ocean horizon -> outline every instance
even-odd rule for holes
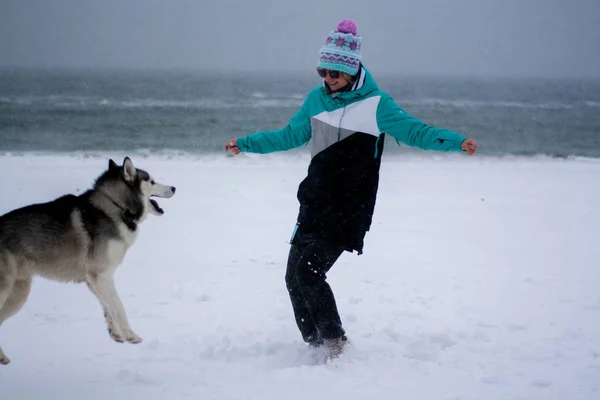
[[[30,153],[89,154],[96,152],[129,152],[133,154],[174,154],[191,155],[216,154],[223,151],[223,144],[229,139],[259,131],[283,128],[300,107],[309,91],[322,83],[320,77],[313,73],[255,72],[212,72],[173,70],[111,70],[2,68],[0,72],[0,154]],[[575,157],[600,158],[600,79],[549,78],[417,77],[373,73],[379,87],[390,94],[404,110],[428,124],[455,131],[478,140],[480,156],[556,157],[565,158]],[[398,144],[388,135],[384,152],[395,155],[420,155],[423,151]],[[307,152],[306,147],[291,152]]]

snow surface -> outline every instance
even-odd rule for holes
[[[0,368],[0,399],[338,399],[500,399],[600,399],[600,161],[585,159],[494,158],[439,155],[425,152],[419,157],[384,157],[375,215],[363,255],[344,253],[329,275],[351,346],[343,357],[327,364],[315,364],[296,329],[284,282],[288,243],[297,213],[296,188],[305,175],[309,160],[306,155],[179,156],[132,156],[135,165],[149,171],[158,182],[178,186],[175,197],[159,201],[166,214],[150,217],[140,226],[140,235],[116,273],[117,286],[134,330],[145,340],[140,345],[118,344],[109,338],[99,304],[84,285],[63,284],[35,278],[29,300],[19,314],[6,321],[0,329],[0,344],[13,363]],[[108,164],[105,155],[77,156],[11,154],[0,156],[0,214],[31,203],[47,201],[66,193],[82,193]],[[120,163],[124,155],[108,154]]]

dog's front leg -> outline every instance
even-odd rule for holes
[[[106,320],[110,336],[117,342],[123,342],[126,340],[132,343],[140,343],[142,340],[131,328],[127,319],[124,307],[117,293],[113,278],[111,273],[100,274],[90,273],[87,279],[88,286],[98,299],[103,307]]]
[[[125,309],[121,301],[111,276],[112,287],[111,285],[112,292],[111,296],[113,296],[114,301],[114,305],[119,326],[120,326],[125,336],[125,338],[128,342],[136,344],[141,342],[142,340],[132,329],[130,325],[126,314]]]
[[[123,332],[117,322],[116,313],[110,298],[110,289],[112,277],[107,277],[94,273],[89,273],[87,279],[87,283],[90,290],[97,298],[102,306],[109,333],[112,339],[118,342],[124,342]]]

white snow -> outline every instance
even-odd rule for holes
[[[325,365],[314,363],[296,328],[284,283],[285,266],[298,206],[295,194],[310,161],[305,154],[218,156],[131,156],[135,165],[152,173],[157,181],[178,187],[175,197],[158,201],[166,214],[149,217],[140,227],[139,237],[114,276],[133,328],[144,340],[140,345],[118,344],[109,338],[99,304],[84,285],[62,284],[35,278],[30,297],[23,310],[0,326],[0,344],[13,363],[0,368],[0,400],[27,399],[339,399],[486,399],[592,400],[600,398],[600,161],[584,159],[488,158],[423,152],[419,157],[383,157],[378,201],[363,255],[345,253],[328,274],[351,345],[343,357]],[[75,156],[23,154],[0,156],[0,214],[31,203],[48,201],[66,193],[82,193],[109,163],[105,155]],[[118,163],[127,154],[110,154]]]

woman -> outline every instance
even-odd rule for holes
[[[325,346],[330,356],[335,357],[343,351],[346,339],[333,294],[325,275],[344,251],[362,253],[364,237],[371,224],[377,193],[380,163],[386,132],[400,142],[427,150],[462,151],[472,156],[477,150],[476,142],[457,133],[429,126],[409,115],[396,104],[388,94],[379,90],[369,71],[360,62],[361,41],[354,20],[343,20],[327,37],[325,44],[320,51],[317,72],[323,79],[323,84],[310,92],[301,108],[283,129],[256,133],[229,141],[224,149],[237,155],[241,152],[264,153],[287,150],[307,144],[312,138],[311,159],[307,176],[300,184],[297,196],[300,203],[300,210],[292,239],[285,279],[298,327],[304,340],[314,347]]]

